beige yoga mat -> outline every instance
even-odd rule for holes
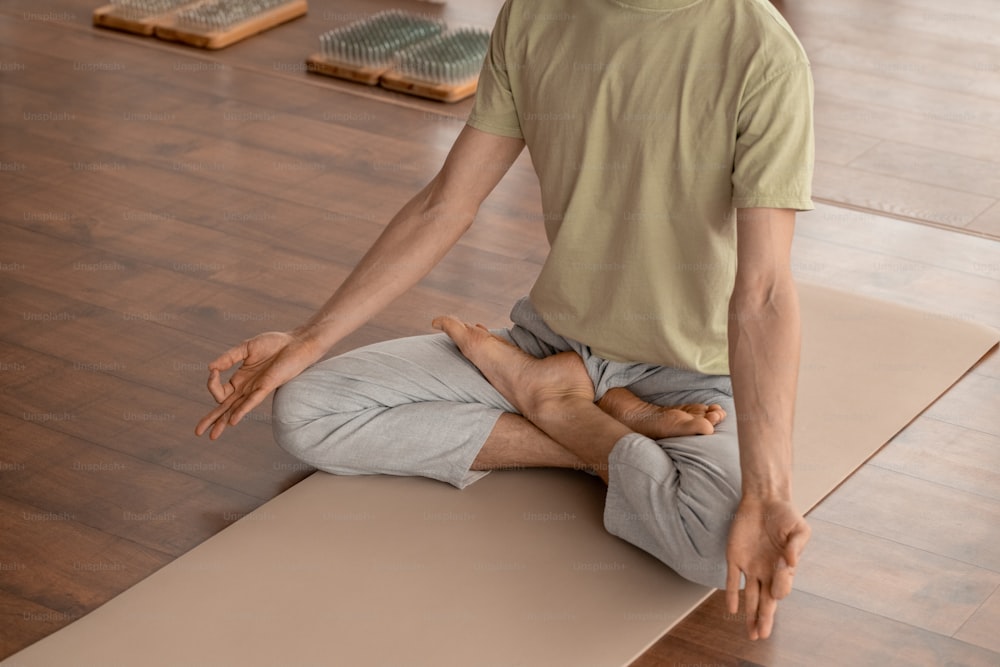
[[[682,580],[653,558],[602,531],[603,486],[594,478],[568,471],[537,470],[496,473],[462,491],[426,479],[314,475],[83,618],[4,661],[3,665],[44,666],[64,665],[349,666],[608,666],[629,664],[712,591]],[[813,286],[802,285],[803,351],[796,444],[795,491],[800,508],[812,507],[971,367],[998,339],[998,332],[977,324],[954,320]]]

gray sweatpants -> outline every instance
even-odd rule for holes
[[[317,364],[278,390],[273,403],[274,436],[282,448],[318,469],[337,474],[424,475],[462,488],[489,473],[469,469],[502,412],[517,412],[443,333],[387,341],[357,349]],[[735,414],[729,378],[646,364],[610,361],[592,354],[588,347],[552,332],[525,297],[512,308],[513,328],[497,332],[537,359],[570,349],[581,356],[594,383],[597,399],[613,387],[626,387],[646,401],[662,405],[721,403],[728,416],[712,435],[668,438],[657,441],[632,432],[616,443],[610,456],[609,483],[603,522],[608,531],[654,555],[687,579],[714,587],[725,586],[725,549],[730,520],[740,497],[740,474]]]

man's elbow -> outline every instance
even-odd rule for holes
[[[470,201],[460,193],[450,191],[439,175],[424,188],[420,198],[420,217],[424,222],[438,226],[457,229],[464,231],[471,225],[478,212],[478,203]]]
[[[756,272],[750,275],[738,275],[730,301],[730,314],[770,312],[783,311],[789,308],[797,309],[797,292],[790,268],[782,267],[773,270]]]

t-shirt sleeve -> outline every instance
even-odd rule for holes
[[[489,133],[522,139],[522,134],[517,110],[511,88],[509,74],[511,68],[517,68],[517,63],[508,63],[506,51],[510,6],[509,0],[501,9],[491,35],[490,43],[480,75],[474,104],[467,121],[468,125]]]
[[[813,82],[808,62],[799,62],[783,70],[747,94],[739,111],[733,177],[733,206],[737,208],[764,207],[810,210],[814,208],[811,196],[814,154],[813,107]]]

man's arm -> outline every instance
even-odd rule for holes
[[[790,593],[796,562],[809,537],[810,528],[791,503],[792,432],[800,347],[800,330],[797,294],[789,266],[795,218],[794,209],[748,208],[737,211],[738,263],[736,281],[729,308],[729,354],[738,423],[742,477],[742,499],[731,526],[727,551],[727,600],[730,613],[738,612],[740,575],[745,575],[745,610],[751,639],[770,635],[777,600]]]
[[[227,426],[234,425],[276,389],[326,354],[333,345],[366,322],[431,271],[470,226],[481,204],[507,171],[524,147],[523,140],[495,135],[466,126],[459,135],[439,173],[395,215],[378,239],[332,296],[308,322],[291,332],[270,332],[254,337],[227,351],[209,365],[208,388],[219,405],[199,422],[195,434],[202,435],[211,428],[210,438],[218,438]],[[238,364],[242,365],[226,384],[221,383],[221,373]]]
[[[481,204],[499,182],[524,148],[523,140],[495,135],[466,126],[459,135],[439,173],[395,215],[383,232],[345,281],[315,315],[297,331],[314,339],[326,350],[370,319],[430,272],[471,225]]]

